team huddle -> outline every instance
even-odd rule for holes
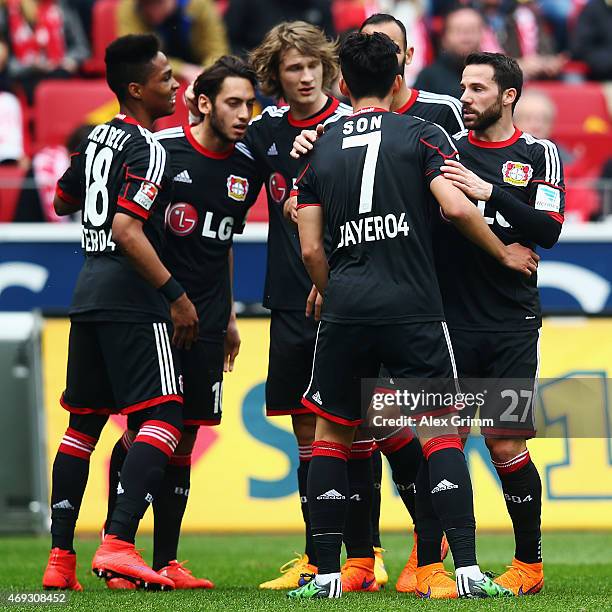
[[[455,389],[462,379],[527,379],[536,391],[540,319],[535,246],[551,248],[560,236],[564,209],[563,169],[555,145],[515,129],[511,116],[522,91],[522,73],[514,60],[499,54],[479,53],[468,56],[461,83],[462,100],[410,89],[401,78],[412,56],[403,25],[391,15],[375,14],[337,48],[319,29],[303,22],[282,23],[271,30],[247,62],[226,55],[202,72],[187,92],[191,125],[152,133],[154,120],[174,113],[178,85],[154,35],[129,35],[113,41],[106,51],[107,81],[120,104],[120,115],[91,131],[58,184],[54,205],[58,215],[82,211],[84,262],[72,300],[66,387],[60,403],[71,414],[52,469],[52,548],[43,580],[43,588],[82,590],[76,576],[74,531],[88,476],[89,458],[111,413],[127,414],[127,429],[114,447],[110,462],[108,512],[91,570],[112,589],[213,589],[211,580],[195,577],[176,557],[189,492],[191,456],[199,427],[221,424],[223,375],[232,371],[241,343],[233,301],[232,235],[241,233],[262,185],[266,190],[270,217],[264,304],[271,312],[266,414],[291,416],[299,454],[298,487],[305,530],[304,554],[281,567],[281,576],[259,585],[263,589],[287,590],[290,598],[337,598],[347,591],[377,591],[388,582],[379,530],[382,454],[414,528],[414,545],[395,589],[425,598],[492,597],[537,593],[544,585],[541,545],[541,482],[525,441],[535,434],[532,394],[516,428],[483,430],[514,529],[515,553],[507,572],[495,578],[481,571],[477,560],[472,486],[463,448],[469,431],[454,427],[441,431],[428,425],[376,427],[366,417],[372,394],[400,388],[403,380],[446,381]],[[154,514],[154,561],[148,566],[134,546],[138,525],[150,504]],[[252,118],[256,89],[286,103]],[[421,406],[415,415],[447,415],[457,406]],[[340,71],[339,88],[352,107],[328,94]],[[455,566],[454,579],[445,571],[442,561],[450,548]],[[343,542],[348,559],[341,568],[340,555]]]

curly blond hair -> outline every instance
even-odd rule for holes
[[[284,94],[281,87],[279,76],[279,67],[282,53],[291,49],[296,49],[301,55],[318,58],[322,62],[323,72],[323,89],[329,90],[338,75],[338,46],[336,41],[329,40],[321,29],[304,21],[282,22],[267,33],[261,44],[249,54],[251,63],[257,74],[261,87],[262,92],[266,95],[281,98]]]

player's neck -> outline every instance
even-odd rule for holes
[[[403,83],[399,91],[394,97],[392,101],[391,108],[394,111],[405,106],[411,98],[412,94],[412,90]]]
[[[366,97],[359,99],[351,99],[353,109],[353,113],[355,114],[365,109],[370,108],[382,109],[387,111],[391,108],[391,104],[392,100],[390,96],[389,97],[382,99],[375,97]]]
[[[490,142],[502,142],[510,139],[515,134],[515,127],[513,123],[512,117],[511,115],[507,117],[504,117],[488,128],[484,130],[473,130],[474,135],[478,140]]]
[[[190,128],[191,133],[194,139],[204,148],[215,153],[225,153],[231,149],[235,144],[218,136],[210,126],[210,121],[206,121],[206,120]]]
[[[155,120],[145,109],[140,106],[136,106],[132,107],[131,105],[124,103],[120,103],[120,114],[122,114],[132,118],[138,122],[141,126],[149,130],[153,130],[153,124]]]
[[[307,104],[302,104],[289,101],[291,116],[296,120],[300,121],[315,115],[324,107],[328,99],[328,95],[321,91],[320,94],[315,101]]]

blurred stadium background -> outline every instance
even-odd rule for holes
[[[467,19],[452,30],[445,16],[456,5],[450,0],[101,0],[54,1],[63,20],[63,55],[45,64],[30,61],[18,44],[9,11],[20,5],[25,15],[35,15],[36,0],[0,2],[0,380],[1,397],[0,430],[6,433],[0,449],[0,532],[46,532],[48,528],[48,480],[51,462],[68,418],[57,402],[64,383],[68,332],[66,313],[81,262],[79,224],[55,217],[51,204],[56,180],[68,165],[68,155],[83,126],[108,120],[118,111],[103,78],[104,46],[127,28],[168,34],[168,15],[174,15],[174,27],[186,28],[182,41],[199,39],[186,50],[170,35],[168,52],[185,87],[197,63],[205,63],[229,49],[239,54],[256,45],[268,28],[285,19],[303,18],[323,26],[330,35],[343,35],[373,12],[391,12],[404,21],[417,53],[405,77],[418,86],[439,68],[455,64],[470,46],[487,50],[502,49],[519,57],[527,75],[531,106],[522,109],[523,129],[557,141],[564,155],[568,193],[565,225],[558,246],[542,255],[539,280],[546,319],[542,339],[542,378],[561,378],[584,372],[602,377],[599,439],[565,439],[563,433],[568,420],[580,418],[580,405],[566,414],[555,413],[555,405],[545,406],[547,420],[558,420],[558,438],[533,441],[532,452],[544,481],[543,523],[546,529],[612,529],[612,456],[610,390],[605,382],[612,368],[612,83],[612,24],[612,5],[604,0],[484,0],[474,5],[478,16],[475,32]],[[235,243],[235,298],[240,302],[242,346],[234,373],[225,378],[223,427],[201,429],[192,474],[192,492],[185,522],[186,531],[298,531],[301,527],[295,479],[298,457],[288,418],[271,421],[264,418],[264,391],[268,346],[268,318],[260,305],[265,267],[267,211],[263,197],[250,213],[247,230]],[[483,441],[474,438],[469,448],[479,528],[505,530],[511,527]],[[95,452],[79,525],[80,532],[97,532],[102,524],[107,490],[107,466],[111,449],[124,424],[119,416],[107,427]],[[407,519],[387,477],[383,484],[382,529],[407,530]],[[158,129],[185,122],[187,114],[180,95],[176,115],[158,123]]]

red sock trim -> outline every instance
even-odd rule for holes
[[[387,438],[377,441],[377,445],[381,452],[387,456],[396,452],[411,442],[415,437],[414,433],[410,427],[405,427],[399,432]]]
[[[350,451],[349,460],[362,459],[367,459],[371,457],[375,447],[375,443],[373,439],[369,440],[362,440],[353,442]]]
[[[169,457],[172,456],[181,437],[180,431],[165,421],[151,420],[145,422],[141,427],[133,443],[139,442],[148,444],[160,450]]]
[[[177,455],[175,454],[170,457],[169,461],[169,465],[181,467],[191,466],[191,453],[184,455]]]
[[[89,461],[91,454],[95,448],[98,439],[68,427],[60,443],[58,451],[59,452],[76,457]]]
[[[423,454],[426,460],[435,452],[445,449],[451,448],[455,448],[463,452],[463,446],[460,437],[455,435],[446,435],[442,436],[439,436],[428,441],[423,447]]]
[[[312,457],[321,456],[334,457],[342,460],[347,461],[350,454],[350,449],[342,444],[332,442],[328,442],[323,440],[313,442],[312,447]]]
[[[500,476],[509,473],[515,472],[526,466],[531,460],[529,452],[527,449],[515,457],[505,462],[498,462],[492,461],[493,465]]]

